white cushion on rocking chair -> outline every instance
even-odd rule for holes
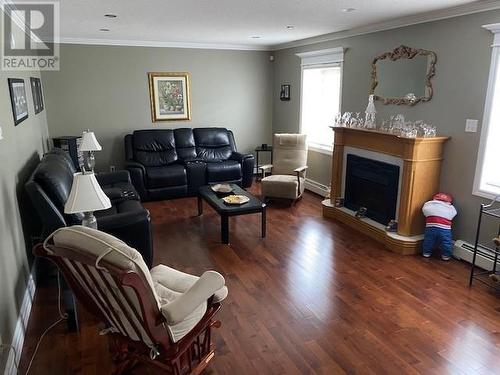
[[[159,265],[151,269],[151,275],[153,279],[155,290],[160,299],[161,309],[163,314],[168,321],[174,318],[172,316],[179,307],[178,305],[173,312],[168,311],[168,307],[173,305],[170,304],[188,291],[200,278],[174,269],[164,265]],[[199,299],[204,301],[185,317],[183,316],[181,321],[177,323],[167,325],[168,330],[171,337],[174,342],[178,341],[194,328],[193,327],[201,320],[207,309],[206,296]],[[222,276],[212,271],[208,271],[214,273],[216,279],[220,278],[221,286],[214,294],[214,301],[219,302],[226,298],[228,291],[224,283]],[[208,294],[212,293],[209,288]]]
[[[158,265],[149,271],[139,252],[113,236],[97,230],[80,226],[73,226],[56,230],[53,234],[54,243],[58,246],[66,247],[76,251],[96,258],[96,263],[100,258],[121,269],[135,272],[144,277],[144,281],[149,286],[161,312],[167,321],[165,325],[173,342],[177,342],[194,328],[197,323],[201,320],[207,309],[207,299],[213,295],[215,303],[221,301],[227,296],[228,292],[223,276],[214,271],[207,271],[200,277],[190,275],[163,265]],[[135,340],[139,339],[128,322],[126,317],[121,312],[117,312],[130,337]],[[106,283],[101,285],[104,291],[107,287]],[[140,308],[135,306],[137,312],[140,313]],[[149,339],[141,338],[149,344]],[[110,307],[117,309],[118,305]]]

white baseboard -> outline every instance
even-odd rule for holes
[[[13,337],[11,343],[13,350],[10,350],[7,360],[4,375],[15,375],[18,373],[17,369],[19,365],[20,358],[22,351],[26,332],[36,288],[36,285],[32,275],[30,274],[24,296],[22,302],[21,307],[15,328]]]
[[[474,245],[469,243],[462,240],[457,240],[454,245],[454,256],[457,258],[472,264]],[[482,247],[482,253],[478,253],[476,259],[476,266],[485,270],[493,270],[493,264],[494,254],[490,252],[486,248]]]
[[[321,197],[326,197],[329,193],[329,187],[312,180],[306,178],[305,185],[305,189],[306,189],[317,194],[323,196]]]

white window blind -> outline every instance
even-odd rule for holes
[[[333,133],[330,128],[336,115],[340,111],[341,97],[342,73],[343,49],[341,48],[301,53],[297,55],[301,58],[302,81],[301,90],[301,112],[300,124],[301,132],[307,135],[308,145],[312,150],[331,152],[333,141]]]
[[[483,26],[495,34],[494,41],[492,48],[492,54],[487,92],[481,134],[481,138],[474,182],[474,187],[473,194],[490,198],[500,195],[500,148],[499,144],[500,140],[500,24]]]

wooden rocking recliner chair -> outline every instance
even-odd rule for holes
[[[45,257],[55,262],[78,299],[84,306],[104,323],[105,327],[101,333],[107,333],[111,339],[110,347],[117,367],[115,373],[121,374],[132,368],[138,361],[155,365],[175,375],[188,373],[200,374],[214,356],[214,349],[211,340],[211,327],[220,327],[220,321],[213,320],[220,307],[220,303],[227,295],[224,278],[216,271],[207,271],[199,278],[159,264],[149,271],[140,254],[115,237],[100,231],[80,226],[57,229],[44,243],[36,245],[34,249],[35,255]]]

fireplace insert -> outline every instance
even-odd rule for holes
[[[395,165],[361,157],[356,155],[348,154],[347,157],[344,204],[346,208],[356,211],[363,207],[367,209],[366,216],[384,225],[396,217],[396,212],[400,167]]]

